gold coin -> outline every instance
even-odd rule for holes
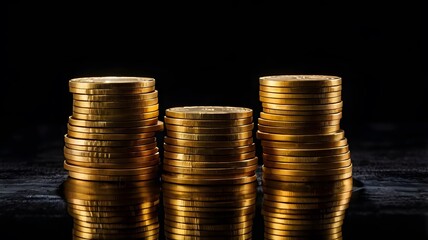
[[[340,188],[339,187],[332,189],[328,189],[324,191],[322,190],[328,188],[326,187],[318,189],[314,188],[313,192],[308,191],[304,191],[304,189],[300,189],[299,191],[294,191],[282,190],[274,188],[272,188],[268,185],[265,184],[263,187],[263,193],[268,194],[281,196],[290,197],[311,197],[327,199],[336,196],[337,194],[350,193],[352,192],[352,185],[351,187],[347,186],[344,186]]]
[[[333,148],[315,149],[289,149],[277,148],[263,147],[263,153],[274,155],[289,156],[300,156],[307,157],[305,156],[312,157],[310,156],[316,157],[327,156],[343,154],[344,153],[349,152],[349,148],[348,145]]]
[[[118,164],[120,163],[124,164],[131,163],[136,163],[144,161],[151,161],[159,158],[159,154],[158,152],[152,155],[143,156],[130,158],[98,158],[81,156],[66,154],[68,153],[64,153],[64,157],[65,157],[67,161],[74,161],[88,163],[105,163],[110,164],[114,163]]]
[[[272,120],[261,118],[258,119],[258,124],[268,126],[272,126],[281,127],[289,129],[293,129],[298,128],[296,129],[309,128],[315,128],[332,126],[341,124],[340,123],[340,119],[336,120],[323,121],[309,122],[296,122],[284,121]]]
[[[105,101],[99,102],[89,101],[85,101],[73,100],[73,106],[78,107],[86,108],[105,109],[114,108],[112,109],[119,108],[140,107],[149,106],[153,105],[158,104],[158,98],[153,98],[149,99],[142,100],[134,101],[136,100],[122,101]]]
[[[267,216],[263,217],[265,221],[272,223],[276,223],[290,225],[305,225],[324,224],[329,224],[337,222],[342,222],[344,221],[344,217],[342,214],[342,216],[324,219],[313,219],[309,220],[291,219],[287,219],[275,218]]]
[[[344,131],[342,130],[332,133],[325,134],[307,135],[294,135],[278,134],[274,134],[262,132],[258,130],[256,135],[258,139],[265,140],[280,141],[301,142],[327,142],[336,141],[340,140],[344,138]]]
[[[164,138],[164,143],[171,145],[187,147],[193,147],[218,148],[224,148],[239,147],[251,145],[253,143],[253,139],[251,136],[250,138],[231,141],[203,141],[187,140],[171,138],[166,136]]]
[[[157,111],[159,110],[159,106],[160,105],[156,104],[154,105],[139,107],[119,108],[85,108],[81,107],[73,106],[72,110],[77,113],[84,114],[105,115],[111,115],[128,114],[133,114],[149,112]]]
[[[336,217],[345,217],[345,212],[343,211],[339,211],[328,213],[308,214],[285,214],[268,212],[263,209],[261,213],[263,216],[267,216],[272,218],[287,219],[307,220],[314,220],[331,218]]]
[[[140,127],[124,128],[101,128],[85,127],[81,127],[75,126],[68,124],[67,126],[68,130],[76,132],[89,133],[123,133],[121,134],[128,133],[138,133],[151,132],[155,132],[162,131],[163,129],[163,122],[159,121],[156,125],[152,125]]]
[[[250,215],[254,216],[255,212],[255,208],[253,207],[249,207],[243,208],[239,210],[235,209],[228,210],[226,211],[222,209],[213,209],[213,211],[207,211],[209,212],[203,211],[183,210],[177,208],[173,206],[165,205],[164,207],[164,211],[169,214],[172,215],[182,217],[186,217],[209,218],[218,218],[216,219],[223,218],[232,218],[241,217],[246,215]],[[218,210],[215,213],[214,210]]]
[[[322,93],[308,93],[310,94],[302,93],[275,93],[269,92],[259,91],[259,96],[269,98],[289,99],[307,99],[307,98],[311,99],[322,98],[326,98],[341,97],[341,91]]]
[[[89,162],[75,161],[67,159],[67,163],[78,166],[82,167],[93,168],[107,169],[111,168],[118,169],[123,169],[136,168],[147,167],[151,166],[158,165],[160,164],[160,160],[159,157],[158,157],[153,160],[147,161],[130,162],[104,163],[95,163]]]
[[[303,215],[322,214],[335,212],[339,212],[344,215],[347,208],[348,210],[349,204],[345,204],[347,205],[342,205],[338,206],[321,208],[307,209],[284,209],[273,207],[266,206],[262,206],[262,209],[267,212],[270,212],[280,214],[284,214]]]
[[[349,204],[349,199],[343,199],[335,201],[328,202],[314,203],[288,203],[273,201],[271,201],[264,199],[262,205],[264,206],[271,207],[279,209],[301,210],[313,210],[313,209],[317,210],[321,209],[326,208],[341,206],[348,206]]]
[[[257,178],[255,174],[253,175],[241,177],[231,178],[224,178],[226,177],[210,179],[209,178],[203,179],[191,178],[187,178],[179,177],[182,175],[172,174],[169,173],[167,174],[164,173],[161,177],[163,181],[171,183],[183,184],[196,185],[209,185],[234,184],[243,184],[252,182],[256,181]]]
[[[309,183],[305,182],[290,182],[285,184],[281,181],[270,180],[263,177],[263,188],[271,188],[277,191],[282,190],[280,191],[284,191],[295,192],[296,194],[307,193],[310,195],[312,191],[318,195],[324,193],[324,195],[334,194],[346,191],[352,190],[353,185],[353,181],[352,177],[336,181],[324,182],[313,182]]]
[[[154,132],[141,133],[129,134],[119,134],[113,133],[115,134],[110,134],[98,133],[100,134],[92,133],[86,133],[76,132],[68,130],[68,136],[74,138],[84,139],[89,140],[136,140],[141,139],[150,138],[154,137],[156,133]]]
[[[270,109],[284,111],[323,111],[341,109],[343,108],[343,101],[342,101],[335,103],[327,104],[309,105],[311,104],[306,105],[282,104],[266,103],[262,103],[263,110],[264,109]]]
[[[182,223],[190,224],[209,225],[226,224],[231,225],[249,222],[252,222],[254,218],[254,214],[245,215],[234,217],[229,217],[215,216],[210,218],[190,217],[178,216],[169,214],[169,211],[165,211],[165,220],[167,220],[171,222]]]
[[[65,186],[74,186],[85,187],[93,189],[114,189],[135,188],[145,188],[156,187],[156,189],[159,184],[160,183],[156,180],[143,181],[129,182],[114,183],[110,182],[98,182],[79,180],[80,179],[66,178],[68,179],[64,182]]]
[[[116,121],[116,120],[120,121],[127,120],[132,121],[145,120],[155,118],[159,116],[159,112],[158,111],[155,111],[151,112],[127,114],[105,115],[85,114],[82,114],[74,112],[73,111],[72,117],[76,119],[82,120],[97,121]]]
[[[133,175],[126,176],[118,175],[94,175],[83,173],[76,172],[72,171],[69,171],[68,174],[70,177],[83,180],[96,181],[134,181],[151,180],[157,178],[159,174],[158,172],[152,172],[147,174]]]
[[[143,168],[139,168],[131,169],[133,168],[125,169],[105,169],[89,168],[72,165],[69,165],[65,160],[64,162],[64,167],[66,170],[75,172],[80,173],[86,173],[92,175],[104,175],[108,176],[113,175],[117,176],[140,175],[149,174],[153,172],[158,172],[159,168],[157,165],[152,166]]]
[[[136,211],[126,212],[115,212],[111,211],[93,212],[83,211],[70,208],[68,208],[68,210],[69,214],[74,216],[76,215],[88,217],[100,218],[121,217],[133,217],[143,215],[148,215],[151,213],[155,213],[156,215],[157,209],[156,205],[155,207],[148,208],[144,209],[140,209]]]
[[[264,165],[269,168],[287,169],[294,170],[316,170],[320,171],[329,169],[340,168],[348,166],[351,164],[351,159],[346,160],[333,162],[319,163],[285,163],[266,160],[264,161]]]
[[[94,222],[94,223],[83,221],[77,219],[73,219],[74,225],[76,225],[88,228],[97,229],[127,229],[138,228],[152,225],[159,224],[158,219],[157,217],[151,219],[140,221],[130,222],[132,221],[125,221],[121,223],[104,223]]]
[[[66,194],[71,193],[78,193],[88,195],[99,200],[103,199],[100,197],[104,197],[112,198],[109,200],[118,200],[132,198],[145,198],[150,197],[159,196],[160,192],[160,185],[158,184],[145,187],[130,187],[114,188],[111,186],[105,187],[102,185],[99,189],[95,189],[84,186],[69,184],[67,184],[65,190],[66,188]],[[137,209],[143,208],[143,204],[149,202],[153,202],[159,200],[156,198],[152,201],[146,201],[139,205]],[[94,187],[100,186],[94,184]],[[68,207],[73,207],[73,204]],[[154,206],[152,203],[150,207]],[[112,209],[108,211],[113,211],[113,209]]]
[[[267,108],[263,108],[263,112],[271,114],[282,115],[287,115],[296,116],[294,115],[301,116],[305,116],[322,115],[333,114],[337,113],[342,112],[342,108],[334,109],[330,110],[326,110],[308,111],[304,111],[284,110],[280,110]]]
[[[339,97],[325,98],[292,98],[288,99],[282,98],[271,98],[259,96],[259,100],[263,103],[281,104],[286,105],[306,105],[329,104],[338,103],[342,101],[342,99],[339,95]]]
[[[295,116],[287,115],[281,115],[273,114],[262,112],[260,112],[260,117],[264,119],[279,121],[296,122],[305,122],[309,121],[310,122],[315,121],[319,121],[324,122],[322,121],[340,120],[342,117],[342,112],[337,113],[333,114],[319,115],[305,116],[301,116],[293,115]]]
[[[273,87],[264,85],[260,85],[259,88],[260,91],[276,93],[295,93],[293,94],[299,93],[303,93],[308,94],[313,93],[311,94],[318,93],[324,93],[341,91],[343,86],[339,85],[327,87]]]
[[[293,240],[297,239],[306,240],[316,239],[329,240],[342,240],[342,233],[340,232],[332,234],[323,234],[315,233],[317,234],[312,233],[310,234],[306,233],[305,235],[296,235],[294,232],[304,232],[302,231],[283,231],[275,229],[273,229],[275,234],[270,233],[272,232],[265,231],[264,234],[264,239],[267,240]],[[279,232],[286,232],[287,235],[279,235],[278,236]],[[295,234],[292,235],[288,235],[291,234],[288,232],[292,232]]]
[[[319,182],[324,181],[326,182],[340,180],[346,179],[352,177],[352,172],[343,173],[339,174],[331,175],[311,176],[297,176],[285,175],[271,174],[269,171],[268,173],[264,172],[263,177],[264,179],[268,179],[285,182],[308,182],[317,181]]]
[[[340,77],[336,76],[318,75],[276,75],[272,76],[264,76],[259,78],[260,85],[272,87],[329,87],[334,86],[341,85],[342,81]]]
[[[252,227],[253,223],[253,221],[248,221],[237,223],[228,224],[224,223],[214,224],[200,224],[184,223],[173,221],[174,220],[165,219],[165,225],[169,226],[170,227],[181,229],[197,230],[206,231],[228,231],[236,229],[241,229],[245,228]]]
[[[183,174],[200,175],[217,175],[221,176],[223,174],[227,175],[240,174],[245,174],[249,175],[254,173],[258,166],[256,165],[246,167],[232,168],[196,168],[180,167],[172,166],[164,164],[163,166],[163,170],[168,172],[171,173]]]
[[[272,161],[287,163],[307,163],[314,162],[312,163],[329,162],[335,162],[350,159],[350,153],[349,151],[347,152],[342,154],[326,156],[315,156],[305,157],[287,156],[275,155],[263,154],[263,160],[267,160]]]
[[[247,118],[252,117],[253,112],[252,109],[240,107],[218,106],[190,106],[188,107],[177,107],[166,109],[165,114],[167,117],[185,119],[189,119],[222,120],[234,119]]]
[[[99,88],[93,89],[83,88],[79,88],[69,87],[69,91],[72,93],[78,94],[97,95],[117,95],[134,94],[138,94],[152,92],[155,90],[155,86],[149,86],[151,87],[147,87],[141,88],[142,87],[136,88],[130,88],[112,89],[104,88],[106,89]]]
[[[165,232],[165,237],[166,235],[167,239],[174,240],[180,240],[184,239],[189,240],[198,240],[202,238],[202,239],[207,240],[221,240],[225,239],[232,240],[244,240],[251,239],[252,235],[252,233],[250,232],[240,235],[232,236],[221,236],[223,235],[217,236],[197,236],[186,234],[181,234],[173,233],[166,231]]]
[[[105,76],[103,77],[92,77],[76,78],[69,80],[69,86],[73,88],[96,89],[100,88],[104,89],[127,88],[139,88],[150,87],[155,85],[155,78],[141,77],[115,76]]]
[[[117,102],[126,101],[139,101],[149,99],[158,98],[158,91],[156,90],[150,93],[134,94],[112,95],[99,95],[77,94],[73,94],[73,100],[82,101],[107,102],[112,101],[119,101]]]
[[[315,127],[295,128],[291,128],[279,127],[263,125],[258,124],[258,130],[263,131],[261,132],[280,134],[294,134],[298,135],[307,134],[325,134],[329,133],[336,132],[340,129],[340,125],[334,125],[322,127]]]
[[[167,131],[167,136],[172,138],[181,139],[191,140],[200,141],[198,140],[205,141],[231,141],[235,140],[246,139],[252,137],[252,131],[243,132],[230,134],[197,134],[185,133],[179,132]]]
[[[126,121],[102,121],[82,120],[71,117],[70,115],[69,120],[69,124],[74,126],[83,127],[95,127],[110,128],[108,127],[117,128],[138,127],[142,127],[146,126],[155,125],[159,122],[157,118],[146,119],[142,120],[137,120],[127,121],[127,119],[121,119]]]
[[[225,214],[230,213],[244,215],[244,214],[255,211],[255,205],[246,206],[242,207],[230,207],[226,208],[220,207],[216,208],[212,207],[205,207],[185,206],[174,205],[167,203],[163,203],[164,207],[169,209],[173,209],[177,211],[190,212],[196,212],[207,213],[218,214],[220,217],[224,212]]]
[[[273,223],[265,221],[265,227],[273,229],[284,230],[298,230],[296,231],[304,230],[308,231],[319,230],[334,228],[340,227],[344,224],[342,222],[338,222],[326,224],[322,224],[304,225],[290,225],[277,223]]]
[[[147,150],[156,148],[157,144],[157,142],[153,142],[151,143],[133,146],[125,147],[111,147],[95,146],[77,145],[73,144],[65,143],[65,147],[76,150],[93,152],[110,153],[119,153],[134,152]]]
[[[132,229],[133,228],[123,229],[118,229],[98,228],[91,228],[83,227],[77,224],[72,227],[78,231],[88,233],[93,233],[98,234],[96,233],[103,234],[128,234],[132,233],[143,232],[152,230],[157,229],[159,228],[159,224],[154,224]]]
[[[163,163],[166,165],[179,167],[198,168],[233,168],[246,167],[256,165],[258,164],[258,159],[256,156],[255,158],[239,161],[235,161],[229,162],[231,161],[221,162],[197,162],[189,161],[177,160],[165,158],[163,159]]]
[[[75,194],[71,194],[67,193],[65,197],[68,204],[71,204],[85,206],[101,206],[105,207],[112,206],[124,206],[135,205],[144,202],[157,200],[160,196],[156,195],[144,197],[125,198],[117,200],[97,200],[96,196],[93,197],[89,199],[82,199],[82,197],[84,197],[88,198],[88,194],[82,195],[84,194],[77,195],[77,197],[74,197]],[[145,219],[140,219],[142,220],[135,220],[137,221],[141,221]]]
[[[216,193],[216,195],[212,195],[205,193],[191,193],[193,194],[185,193],[179,193],[181,192],[176,193],[167,191],[163,191],[163,196],[170,199],[176,199],[193,201],[204,202],[213,202],[228,201],[232,201],[237,202],[238,206],[239,205],[239,201],[250,199],[256,199],[256,192],[245,194],[238,193],[233,195],[227,193],[225,194],[220,194]]]
[[[159,233],[159,229],[155,229],[148,231],[143,232],[139,232],[127,235],[123,234],[107,234],[91,233],[81,232],[75,229],[73,229],[73,235],[81,238],[88,239],[104,239],[108,240],[110,239],[114,240],[131,239],[139,239],[147,237],[158,234]]]
[[[176,225],[173,227],[168,225],[169,222],[167,220],[164,227],[166,235],[170,233],[178,234],[184,236],[194,236],[203,237],[205,240],[205,236],[212,236],[223,237],[227,239],[232,236],[237,236],[244,234],[251,233],[252,229],[252,226],[246,227],[247,228],[231,229],[226,231],[216,230],[212,230],[190,229],[184,229],[175,227]],[[185,226],[183,225],[179,225],[180,226]],[[183,238],[181,239],[185,239],[187,238]]]
[[[166,124],[185,126],[192,127],[200,127],[219,128],[236,126],[245,125],[251,124],[253,121],[253,117],[241,118],[237,119],[219,120],[209,120],[189,119],[173,118],[165,116],[164,120]]]
[[[166,151],[164,153],[164,158],[167,158],[181,160],[193,161],[202,162],[214,161],[218,162],[225,161],[238,161],[247,159],[254,158],[256,155],[255,151],[244,153],[240,153],[221,156],[223,155],[203,155],[189,154],[177,153]]]
[[[203,201],[190,200],[178,199],[174,199],[164,196],[163,199],[163,203],[167,205],[172,205],[186,207],[190,207],[211,208],[235,208],[240,207],[238,208],[254,206],[256,202],[255,198],[236,201],[209,201],[211,202]]]
[[[255,145],[253,142],[251,145],[247,146],[231,148],[214,148],[192,147],[185,147],[177,146],[166,144],[164,142],[164,150],[170,152],[182,153],[186,154],[215,155],[229,155],[242,153],[246,153],[251,152],[256,150]]]
[[[263,199],[267,201],[275,202],[288,203],[295,204],[295,203],[299,204],[314,203],[323,203],[337,201],[347,200],[349,201],[351,197],[352,193],[352,192],[348,191],[350,192],[346,192],[338,194],[319,197],[309,196],[311,197],[306,197],[300,196],[296,197],[273,195],[268,193],[264,193],[263,195]]]
[[[252,131],[254,127],[254,123],[250,124],[230,127],[218,128],[196,127],[181,126],[177,125],[172,125],[168,124],[166,127],[167,130],[170,131],[186,133],[207,134],[230,134],[242,132]]]
[[[329,169],[320,171],[312,170],[299,170],[279,169],[269,168],[262,166],[264,175],[265,174],[275,175],[296,176],[322,176],[337,175],[349,173],[352,173],[352,163],[351,165],[341,168],[333,169]]]
[[[262,147],[280,148],[297,149],[313,149],[332,148],[339,147],[347,145],[348,143],[346,138],[342,139],[338,141],[328,142],[312,142],[306,143],[286,142],[274,141],[262,140],[261,143]]]
[[[158,152],[159,149],[156,147],[152,149],[134,152],[119,153],[115,153],[95,152],[84,151],[71,149],[64,147],[64,153],[65,153],[69,155],[73,155],[86,157],[97,158],[131,158],[145,156],[152,155]]]
[[[234,185],[228,186],[230,185],[216,186],[200,186],[186,185],[164,182],[162,184],[162,189],[165,191],[178,192],[182,192],[190,194],[196,193],[215,194],[215,195],[223,193],[229,194],[240,193],[238,194],[252,193],[256,191],[257,186],[257,182],[252,182],[244,184],[238,185]]]

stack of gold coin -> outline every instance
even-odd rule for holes
[[[64,184],[64,191],[69,214],[73,217],[73,239],[154,239],[158,240],[159,230],[158,213],[157,209],[159,202],[159,196],[160,190],[159,181],[155,180],[143,181],[113,182],[89,181],[71,178],[68,178]]]
[[[256,172],[258,160],[255,154],[255,148],[252,135],[253,126],[252,110],[247,108],[210,106],[194,107],[180,107],[167,109],[165,119],[167,133],[164,139],[164,149],[163,172],[162,176],[163,200],[165,215],[165,236],[170,239],[251,239],[256,197]]]
[[[260,98],[263,108],[259,118],[257,136],[261,141],[263,149],[263,200],[262,213],[264,217],[265,229],[265,239],[342,239],[341,229],[352,191],[352,166],[348,144],[343,131],[340,127],[343,103],[341,99],[341,78],[334,76],[304,75],[281,75],[260,78]]]
[[[142,190],[138,189],[137,193],[150,191],[152,188],[143,189],[153,181],[159,181],[159,154],[155,136],[156,132],[163,130],[163,122],[158,121],[158,94],[155,88],[155,80],[151,78],[125,77],[93,77],[91,78],[77,78],[69,81],[69,88],[73,95],[73,112],[69,119],[68,126],[68,132],[65,137],[64,157],[65,155],[64,168],[68,171],[69,177],[79,181],[79,185],[98,186],[106,186],[110,181],[112,185],[116,182],[138,184],[142,185]],[[82,234],[80,229],[74,229],[74,239],[102,239],[107,238],[108,231],[102,231],[104,235],[94,235]],[[87,221],[92,228],[92,234],[102,230],[104,221],[94,217]],[[140,228],[134,238],[158,232],[150,229],[147,233]],[[118,197],[113,194],[105,196],[101,194],[101,199],[106,198],[108,203]],[[131,189],[129,193],[122,192],[132,198],[137,198]],[[114,223],[124,226],[129,223],[125,220]],[[114,216],[121,213],[113,211],[113,213],[106,213],[105,216]],[[141,227],[145,227],[143,219],[138,220]],[[82,199],[82,210],[86,208],[84,199]],[[135,226],[134,220],[129,226]],[[114,233],[113,239],[119,239]],[[80,210],[77,215],[84,213]],[[99,210],[102,212],[111,210]],[[155,223],[151,219],[150,224]],[[98,197],[93,197],[98,201]],[[118,219],[127,219],[123,217]]]

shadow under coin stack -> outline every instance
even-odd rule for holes
[[[69,206],[69,213],[74,219],[73,239],[157,239],[159,230],[157,207],[159,200],[159,189],[155,190],[159,183],[159,155],[155,135],[157,131],[163,130],[163,122],[158,121],[158,94],[155,88],[155,80],[151,78],[123,77],[95,77],[73,79],[69,81],[69,88],[73,95],[73,115],[69,118],[68,132],[65,136],[64,157],[65,155],[64,167],[68,172],[70,181],[67,186],[70,190],[66,195]]]
[[[165,235],[167,239],[252,239],[252,225],[255,212],[256,192],[256,172],[258,159],[255,155],[255,147],[252,136],[253,124],[252,109],[238,107],[196,106],[194,107],[180,107],[167,109],[165,119],[167,133],[164,139],[164,155],[162,181],[163,202],[165,215]]]
[[[340,129],[343,103],[341,99],[341,78],[333,76],[299,75],[260,77],[260,98],[263,108],[259,118],[257,136],[261,141],[263,149],[263,203],[262,210],[265,226],[265,239],[297,239],[301,240],[310,239],[342,239],[342,225],[352,192],[352,167],[347,140],[344,135],[344,131]]]

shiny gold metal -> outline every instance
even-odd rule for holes
[[[167,136],[172,138],[181,139],[191,140],[200,141],[198,140],[205,141],[232,141],[236,140],[245,139],[252,137],[252,131],[242,132],[230,134],[197,134],[185,133],[179,132],[167,131]]]
[[[236,119],[252,117],[253,112],[252,109],[240,107],[215,106],[191,106],[189,107],[179,107],[171,108],[167,109],[165,113],[167,117],[185,119],[198,119],[221,120]]]
[[[77,145],[73,144],[65,143],[65,147],[69,148],[70,149],[84,151],[92,152],[107,153],[119,153],[134,152],[147,150],[156,148],[157,144],[155,141],[154,142],[146,144],[133,146],[125,147],[111,147],[95,146]]]
[[[304,111],[286,110],[280,110],[267,108],[263,108],[263,112],[272,114],[283,115],[287,115],[296,116],[294,115],[301,116],[313,116],[320,115],[333,114],[337,113],[342,112],[342,108],[340,108],[329,110]]]
[[[340,180],[346,179],[351,177],[352,175],[352,171],[344,173],[332,175],[322,175],[304,176],[296,175],[298,176],[288,175],[271,174],[271,171],[267,170],[267,173],[266,171],[267,167],[262,170],[264,171],[263,176],[264,179],[268,179],[285,182],[312,182],[316,181],[321,182],[321,181],[326,182]]]
[[[263,167],[262,166],[264,174],[278,175],[293,176],[327,176],[344,174],[348,173],[352,173],[352,164],[346,167],[334,169],[329,169],[320,171],[312,170],[299,170],[279,169]]]
[[[148,138],[152,138],[154,137],[156,133],[154,132],[139,133],[129,134],[122,134],[110,133],[112,134],[106,133],[85,133],[68,130],[67,136],[74,138],[89,140],[135,140]]]
[[[68,172],[68,173],[70,177],[83,180],[96,181],[137,181],[150,180],[154,179],[158,176],[158,172],[154,172],[146,174],[138,175],[130,175],[126,176],[118,175],[119,176],[113,175],[93,175],[71,171]]]
[[[341,97],[341,91],[322,93],[308,93],[310,94],[304,93],[273,93],[269,92],[259,91],[259,96],[269,98],[288,99],[307,99],[326,98]]]
[[[327,142],[336,141],[340,140],[344,138],[344,131],[342,130],[336,131],[338,132],[324,134],[304,135],[297,135],[275,134],[271,134],[263,132],[262,132],[258,130],[256,135],[258,139],[265,140],[280,141],[301,142]]]
[[[253,121],[253,117],[241,118],[237,119],[219,120],[210,120],[188,119],[174,118],[165,116],[164,119],[165,123],[173,125],[175,125],[193,127],[205,127],[214,128],[218,127],[219,128],[236,126],[245,125],[251,124]]]
[[[342,101],[342,97],[322,98],[299,98],[301,99],[293,98],[288,99],[282,98],[275,98],[259,97],[259,100],[264,103],[280,104],[287,105],[310,105],[315,104],[313,105],[322,104],[329,104],[338,103]]]
[[[253,139],[251,136],[250,138],[231,141],[208,141],[190,140],[176,139],[165,136],[164,139],[164,143],[171,145],[187,147],[191,147],[220,148],[226,148],[239,147],[251,145],[253,143]]]
[[[340,101],[340,102],[328,104],[317,104],[313,105],[309,104],[307,105],[299,105],[289,104],[291,105],[284,104],[264,103],[262,103],[262,105],[263,109],[267,108],[268,109],[273,109],[283,111],[324,111],[329,110],[342,109],[343,107],[343,101]]]
[[[137,113],[125,114],[120,114],[112,115],[114,114],[106,115],[84,114],[73,112],[72,117],[76,119],[82,120],[95,121],[118,121],[116,120],[123,121],[123,120],[134,121],[145,120],[155,118],[159,116],[159,112],[158,111],[154,111],[152,112]]]
[[[96,168],[105,169],[103,168],[112,169],[110,168],[119,169],[139,168],[152,166],[160,164],[160,160],[158,156],[158,155],[156,155],[157,157],[152,160],[143,161],[127,162],[112,162],[108,163],[100,162],[102,163],[94,162],[96,163],[90,162],[75,161],[68,159],[66,160],[69,164],[82,167],[92,168]]]
[[[230,155],[242,153],[246,153],[251,152],[256,150],[254,142],[250,145],[241,147],[229,148],[215,148],[193,147],[185,147],[177,146],[166,144],[164,142],[164,150],[169,152],[173,152],[187,154],[213,155]]]
[[[158,152],[159,149],[156,147],[151,149],[140,151],[133,152],[117,153],[94,152],[85,151],[70,149],[66,147],[64,147],[64,153],[71,155],[81,156],[85,157],[96,158],[131,158],[145,156],[152,155]]]
[[[279,148],[263,147],[263,153],[268,154],[274,155],[289,156],[296,156],[309,157],[313,156],[314,157],[318,157],[336,155],[343,154],[349,151],[349,149],[348,144],[344,146],[332,148],[314,149],[291,149]]]
[[[350,153],[349,151],[347,152],[342,154],[326,156],[315,156],[305,157],[289,156],[273,155],[267,154],[263,154],[263,159],[269,160],[272,161],[288,163],[309,163],[334,162],[341,161],[345,160],[350,159]]]
[[[73,106],[72,111],[78,113],[84,114],[105,115],[116,115],[125,114],[125,115],[149,112],[158,111],[159,109],[159,104],[154,104],[156,105],[151,105],[140,107],[117,108],[88,108]]]
[[[219,175],[218,178],[209,179],[209,178],[204,179],[190,178],[185,178],[181,176],[183,175],[177,174],[169,174],[171,173],[166,174],[164,173],[161,177],[163,181],[171,183],[183,184],[196,185],[216,185],[227,184],[225,185],[231,184],[229,185],[244,184],[254,182],[256,179],[256,174],[242,177],[229,178],[221,176],[221,179]]]
[[[153,92],[155,90],[155,86],[149,86],[151,87],[147,87],[141,88],[142,87],[136,88],[122,88],[118,89],[118,88],[114,89],[110,88],[111,89],[105,88],[106,89],[99,88],[93,89],[83,88],[79,88],[69,87],[69,91],[72,93],[77,94],[98,95],[116,95],[133,94],[137,94]]]
[[[258,119],[258,124],[268,126],[272,126],[281,127],[289,129],[293,129],[295,128],[299,129],[304,128],[314,128],[331,126],[340,124],[340,119],[327,121],[306,122],[296,122],[284,121],[272,120],[261,118]]]
[[[346,137],[338,141],[326,142],[310,142],[306,143],[286,142],[274,141],[262,140],[260,144],[264,147],[278,148],[297,149],[313,149],[332,148],[339,147],[347,145],[348,143]]]
[[[113,140],[93,140],[83,139],[73,138],[69,136],[66,134],[64,138],[65,143],[70,144],[83,146],[102,147],[131,147],[138,146],[146,144],[154,143],[156,142],[156,138],[154,137],[150,138],[146,138],[131,140],[125,140],[121,141]]]
[[[342,81],[340,77],[336,76],[318,75],[278,75],[274,76],[264,76],[259,78],[260,85],[272,87],[329,87],[334,86],[341,85]]]
[[[75,172],[80,173],[86,173],[92,175],[104,175],[108,176],[113,175],[118,176],[139,175],[149,174],[154,172],[158,172],[159,168],[158,165],[143,168],[139,168],[131,169],[133,168],[125,169],[104,169],[90,168],[77,166],[68,164],[65,160],[64,162],[64,169]]]
[[[340,129],[340,125],[334,125],[322,127],[315,127],[289,128],[272,126],[262,125],[258,124],[258,130],[262,132],[280,134],[294,134],[298,135],[307,134],[325,134],[339,131]]]
[[[252,131],[254,127],[254,123],[249,124],[245,125],[230,127],[218,128],[196,127],[181,126],[177,125],[172,125],[168,124],[166,127],[167,131],[181,132],[186,133],[207,134],[230,134],[242,132]]]
[[[69,118],[69,124],[74,126],[85,127],[99,127],[106,128],[110,127],[115,128],[141,127],[155,125],[159,122],[157,118],[146,119],[138,120],[132,120],[128,121],[128,119],[123,118],[119,121],[111,121],[113,120],[106,121],[102,121],[82,120],[74,118],[71,115]]]
[[[298,122],[310,122],[317,121],[321,122],[325,121],[340,120],[342,117],[342,112],[336,113],[335,114],[317,115],[298,116],[296,115],[283,115],[273,114],[262,112],[260,112],[260,117],[264,119],[272,120],[277,121]]]
[[[246,167],[220,168],[197,168],[179,167],[168,165],[163,165],[163,170],[170,173],[198,175],[216,175],[219,177],[223,175],[232,175],[236,174],[240,175],[244,174],[249,175],[254,174],[258,166],[256,165]]]
[[[158,98],[152,98],[150,99],[141,100],[135,101],[137,100],[121,101],[105,101],[99,102],[89,101],[85,101],[73,100],[73,106],[85,108],[107,109],[112,108],[120,108],[139,107],[143,107],[158,104]]]
[[[124,164],[131,163],[136,163],[144,161],[151,161],[159,158],[159,153],[157,152],[156,154],[150,155],[137,157],[127,158],[98,158],[81,156],[73,155],[65,153],[64,152],[64,156],[68,162],[69,160],[73,161],[88,163],[104,163],[111,164],[115,163],[116,164],[120,163]]]
[[[73,94],[73,99],[79,101],[89,101],[100,102],[119,101],[117,102],[126,101],[139,101],[149,99],[157,98],[158,96],[158,91],[156,90],[154,91],[149,93],[135,94],[112,95],[98,95],[78,94]]]
[[[352,190],[353,185],[353,181],[352,177],[340,180],[335,181],[323,182],[289,182],[286,184],[283,183],[285,182],[268,179],[263,177],[263,188],[267,188],[274,189],[277,191],[286,191],[289,193],[283,193],[284,195],[292,193],[289,192],[295,192],[293,193],[301,195],[304,193],[308,193],[304,196],[311,196],[311,191],[315,195],[330,195],[344,192]]]
[[[116,76],[107,76],[103,77],[92,77],[76,78],[69,80],[69,86],[73,88],[96,89],[106,89],[127,88],[138,88],[151,87],[155,85],[155,79],[146,77],[138,77]]]
[[[276,93],[303,93],[307,94],[320,93],[324,93],[341,91],[342,90],[342,86],[341,85],[337,85],[329,87],[273,87],[264,85],[260,85],[259,88],[260,91]]]
[[[332,162],[308,163],[286,163],[271,161],[265,159],[263,162],[265,167],[272,168],[284,169],[297,170],[314,170],[321,171],[329,169],[340,168],[348,166],[351,164],[351,159],[349,159],[341,161]]]
[[[245,160],[237,161],[233,161],[219,162],[215,161],[207,162],[199,162],[189,161],[177,160],[166,158],[163,159],[163,164],[167,165],[180,167],[197,168],[235,168],[253,166],[258,164],[258,158],[256,157],[254,158]]]

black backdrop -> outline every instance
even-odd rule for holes
[[[422,12],[422,7],[418,1],[360,1],[295,1],[296,3],[274,3],[270,1],[232,1],[222,4],[216,1],[212,3],[182,3],[168,4],[161,0],[157,4],[97,1],[57,1],[47,3],[39,1],[13,1],[6,3],[5,24],[6,41],[2,48],[6,58],[5,70],[2,77],[1,106],[2,142],[7,144],[28,145],[35,141],[42,141],[64,130],[68,116],[71,112],[71,95],[68,91],[68,80],[75,77],[113,75],[148,76],[156,78],[160,101],[162,118],[164,109],[174,106],[191,105],[233,105],[254,108],[256,118],[261,107],[258,97],[258,77],[275,74],[325,74],[342,76],[343,80],[344,117],[341,123],[348,136],[364,139],[370,135],[370,131],[381,123],[388,128],[397,129],[401,126],[416,126],[427,121],[428,102],[426,69],[424,65],[426,49]]]

